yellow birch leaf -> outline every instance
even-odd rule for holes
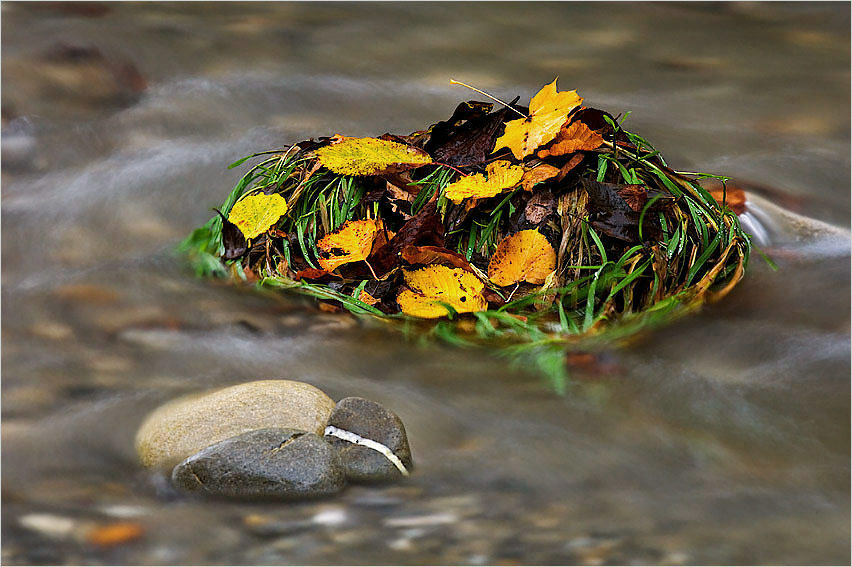
[[[488,268],[488,275],[491,282],[502,287],[525,281],[536,285],[544,283],[549,274],[556,268],[556,253],[546,237],[537,231],[532,229],[520,231],[502,240],[490,260]]]
[[[487,302],[482,294],[484,283],[473,274],[460,268],[451,268],[440,265],[432,265],[415,270],[403,272],[406,285],[410,288],[400,292],[396,300],[404,314],[420,318],[440,318],[448,315],[449,311],[443,304],[450,305],[457,313],[475,312],[487,309]]]
[[[461,202],[466,198],[489,194],[490,192],[485,176],[481,174],[473,174],[462,178],[446,186],[444,196],[457,204]],[[488,196],[496,195],[498,191]]]
[[[537,156],[542,159],[551,156],[559,156],[573,153],[577,151],[590,151],[599,148],[603,143],[603,138],[601,134],[591,129],[584,123],[578,120],[568,125],[563,127],[553,141],[549,146],[538,151]]]
[[[467,198],[489,198],[514,187],[520,182],[524,174],[523,168],[516,166],[505,160],[499,160],[489,164],[486,168],[487,177],[482,174],[475,174],[464,177],[446,187],[444,195],[457,205]]]
[[[334,172],[346,175],[369,176],[397,173],[432,163],[432,159],[425,151],[400,143],[373,138],[344,137],[337,135],[330,144],[315,151],[315,156],[323,166]]]
[[[550,165],[542,163],[535,168],[525,171],[522,180],[522,185],[525,191],[532,191],[534,186],[540,183],[548,180],[556,176],[560,173],[560,169]]]
[[[285,199],[278,193],[268,195],[260,193],[243,197],[234,204],[228,216],[228,220],[237,226],[246,238],[255,238],[269,229],[287,212],[288,206]]]
[[[514,120],[506,123],[504,134],[497,140],[494,150],[507,147],[511,150],[516,159],[521,160],[525,157],[532,154],[538,148],[554,139],[567,119],[569,112],[581,104],[583,99],[574,91],[557,92],[555,79],[552,83],[545,86],[533,97],[530,103],[530,117]]]
[[[318,260],[324,270],[331,272],[341,265],[365,260],[370,254],[374,240],[380,227],[380,221],[374,220],[359,220],[357,221],[348,221],[338,230],[325,236],[317,242],[317,248],[320,252]]]
[[[502,188],[501,190],[509,189],[515,187],[522,179],[524,172],[523,168],[519,166],[513,165],[508,160],[497,160],[487,165],[486,170],[489,183],[494,184]]]

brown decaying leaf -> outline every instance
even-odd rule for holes
[[[617,192],[632,210],[639,213],[645,205],[648,199],[648,194],[646,186],[639,184],[628,184],[630,185],[625,185],[618,189]]]
[[[560,169],[559,173],[556,178],[557,182],[561,181],[578,165],[585,159],[585,155],[579,153],[572,156],[570,160]]]
[[[392,200],[412,202],[417,193],[417,190],[413,193],[407,189],[397,184],[387,180],[386,185],[386,195]]]
[[[430,138],[425,147],[437,161],[458,167],[468,166],[485,162],[494,145],[496,136],[503,125],[507,111],[506,107],[490,114],[493,104],[471,101],[458,105],[450,120],[433,125],[430,130]]]
[[[223,224],[222,233],[222,237],[224,248],[223,258],[226,260],[231,260],[239,258],[243,256],[247,250],[247,242],[241,230],[233,223],[229,221],[225,215],[221,213],[218,209],[214,209],[221,218]]]
[[[538,224],[551,213],[555,210],[555,200],[553,194],[548,190],[544,190],[536,193],[528,200],[525,209],[525,216],[527,221],[533,224]]]
[[[535,230],[523,230],[505,238],[499,243],[495,252],[491,257],[488,268],[488,275],[491,282],[498,286],[503,287],[523,281],[538,285],[544,283],[549,274],[556,268],[556,252],[545,236]]]
[[[618,192],[624,185],[602,183],[582,178],[581,184],[589,196],[588,209],[593,215],[592,226],[597,230],[611,237],[631,243],[640,243],[639,227],[640,213],[633,210]],[[645,214],[642,235],[642,240],[649,241],[660,240],[662,233],[656,215]]]
[[[474,272],[466,258],[458,253],[442,247],[430,246],[408,246],[402,250],[401,255],[402,259],[413,265],[428,265],[435,264],[464,269],[465,271]]]
[[[583,122],[575,120],[565,126],[563,126],[552,143],[537,152],[537,156],[542,159],[552,156],[559,156],[573,153],[579,151],[590,151],[599,148],[603,142],[603,138],[599,133],[592,130]]]
[[[524,190],[529,191],[533,191],[533,187],[538,184],[553,178],[557,176],[560,172],[559,168],[543,163],[533,168],[525,171],[521,183]]]

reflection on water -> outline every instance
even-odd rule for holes
[[[849,207],[849,14],[847,5],[497,4],[265,4],[257,5],[3,5],[3,556],[12,563],[845,563],[849,561],[849,236],[846,230],[802,221],[785,210],[847,228]],[[307,308],[304,302],[194,280],[171,253],[175,243],[207,217],[239,175],[223,166],[251,151],[334,132],[358,135],[411,131],[443,118],[468,94],[448,85],[449,77],[475,83],[501,97],[528,96],[558,73],[561,88],[578,88],[589,103],[617,113],[632,110],[631,127],[653,141],[676,167],[730,173],[775,189],[751,191],[751,225],[778,266],[777,273],[755,256],[749,276],[725,301],[606,356],[600,368],[578,370],[566,397],[556,396],[530,373],[477,353],[445,348],[420,349],[387,330]],[[273,507],[185,500],[137,469],[131,439],[144,414],[165,399],[190,391],[267,377],[310,381],[336,398],[360,394],[397,411],[406,423],[418,469],[408,483],[386,488],[351,488],[335,500]],[[86,527],[120,521],[142,524],[145,538],[112,547],[84,544]],[[128,66],[133,65],[147,86],[139,93]],[[69,46],[97,46],[101,56]]]

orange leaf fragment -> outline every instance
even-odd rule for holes
[[[323,269],[311,268],[306,268],[295,273],[294,279],[298,281],[303,279],[314,280],[318,280],[327,276],[339,277]]]
[[[130,522],[120,522],[112,524],[102,525],[93,528],[85,535],[88,542],[98,546],[105,547],[121,544],[137,539],[144,534],[144,529],[141,524]]]
[[[520,231],[503,239],[498,246],[489,263],[488,270],[489,279],[496,285],[503,287],[523,281],[537,285],[544,283],[550,273],[556,269],[556,252],[545,236],[533,229]]]
[[[747,211],[746,202],[746,197],[745,193],[742,189],[729,184],[725,190],[721,187],[708,189],[709,192],[721,207],[725,203],[735,214],[740,215]]]
[[[370,294],[363,290],[359,294],[358,299],[364,303],[372,306],[378,303],[379,299],[375,298]]]
[[[442,247],[432,246],[419,246],[409,245],[404,248],[400,254],[403,260],[411,264],[421,264],[425,265],[438,264],[462,269],[469,272],[474,272],[466,258],[458,253]]]
[[[440,265],[433,265],[415,270],[403,272],[406,285],[411,289],[402,290],[397,296],[397,302],[404,314],[420,318],[440,318],[450,314],[447,304],[458,313],[475,312],[487,309],[487,303],[483,295],[484,283],[472,273],[459,268],[451,268]]]
[[[514,188],[521,180],[524,174],[523,168],[512,164],[506,160],[498,160],[487,165],[486,169],[487,177],[482,174],[475,174],[464,177],[446,187],[444,195],[457,205],[467,198],[487,198],[492,197],[508,189]]]
[[[346,175],[369,176],[398,173],[432,163],[431,157],[424,150],[396,142],[374,138],[345,137],[338,135],[332,139],[330,144],[315,151],[316,158],[323,166],[334,172]]]
[[[321,267],[328,272],[335,270],[339,265],[366,260],[370,253],[375,239],[380,227],[380,220],[366,220],[348,221],[338,230],[325,236],[317,242],[317,248],[320,253],[318,259]]]
[[[602,144],[604,140],[601,134],[591,129],[582,121],[576,120],[561,128],[558,134],[549,146],[538,151],[537,156],[542,159],[552,156],[558,156],[570,154],[579,151],[590,151],[599,148]]]
[[[539,183],[546,181],[556,176],[560,173],[560,168],[555,167],[547,164],[542,163],[536,167],[525,171],[522,180],[522,185],[525,191],[532,191],[533,187]]]
[[[557,92],[556,84],[557,78],[551,83],[545,86],[533,97],[530,103],[530,117],[514,120],[506,123],[505,132],[496,142],[494,150],[507,147],[511,150],[516,159],[521,160],[532,153],[541,146],[548,143],[555,138],[566,121],[569,113],[582,103],[583,99],[574,91]]]

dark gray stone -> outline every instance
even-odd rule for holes
[[[284,428],[270,428],[251,431],[216,443],[185,459],[172,470],[172,482],[186,491],[207,493],[212,495],[245,498],[274,498],[295,499],[325,496],[337,493],[345,487],[345,476],[337,452],[321,437],[313,433]]]
[[[361,437],[375,441],[389,448],[399,459],[410,473],[413,466],[411,453],[403,423],[395,413],[375,402],[359,397],[347,397],[338,402],[328,419],[328,425],[354,433]],[[347,479],[351,481],[369,483],[390,481],[399,479],[403,476],[400,470],[387,458],[381,453],[373,449],[331,436],[326,434],[325,438],[338,450]]]

